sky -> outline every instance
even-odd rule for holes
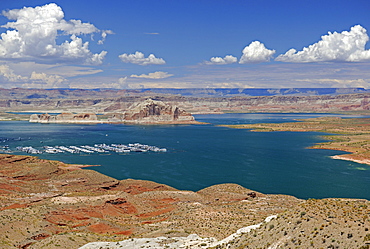
[[[53,1],[35,0],[0,0],[0,88],[81,88],[88,89],[105,88],[128,89],[153,88],[280,88],[357,87],[370,88],[370,1],[366,0],[232,0],[60,0]]]

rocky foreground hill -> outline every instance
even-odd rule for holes
[[[162,248],[169,248],[170,244],[183,238],[194,240],[198,236],[204,240],[195,248],[212,248],[208,241],[223,240],[241,228],[261,223],[260,227],[248,233],[244,230],[224,243],[213,248],[368,248],[370,237],[370,203],[366,200],[341,199],[301,200],[291,196],[281,195],[269,195],[256,192],[235,184],[225,184],[213,186],[196,192],[175,189],[159,183],[129,179],[120,181],[93,171],[55,161],[42,160],[35,157],[3,154],[0,159],[0,248],[78,248],[90,242],[103,241],[115,242],[116,247],[123,240],[135,242],[135,238],[146,238],[168,237],[172,238],[161,242]],[[264,222],[265,218],[272,215],[278,215],[269,222]],[[153,241],[147,238],[148,245]],[[216,239],[205,239],[213,236]]]

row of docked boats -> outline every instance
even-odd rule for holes
[[[45,153],[49,154],[68,153],[76,154],[77,153],[85,153],[89,154],[96,153],[105,153],[114,152],[119,153],[142,152],[167,152],[167,148],[160,148],[156,146],[149,145],[137,143],[130,144],[126,145],[122,144],[112,144],[108,145],[103,143],[104,144],[94,144],[94,146],[86,145],[74,146],[44,146],[43,149],[37,149],[30,146],[25,147],[21,146],[16,147],[16,150],[24,152],[31,154],[40,154]]]
[[[25,152],[31,154],[39,154],[43,153],[41,151],[30,146],[22,147],[23,146],[19,146],[15,148],[17,149],[17,150]]]

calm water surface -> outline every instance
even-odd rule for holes
[[[370,199],[368,188],[370,181],[370,166],[330,158],[331,155],[344,154],[339,151],[306,149],[311,145],[323,141],[320,133],[308,132],[254,132],[215,126],[219,124],[228,124],[274,122],[285,122],[300,118],[327,116],[327,114],[225,114],[221,115],[196,115],[196,120],[211,123],[207,125],[138,126],[107,124],[88,125],[62,124],[37,124],[19,121],[15,122],[0,122],[0,137],[17,139],[6,142],[12,149],[18,146],[33,146],[37,148],[47,145],[51,146],[62,145],[93,145],[97,143],[120,143],[125,144],[137,142],[167,148],[168,153],[93,154],[89,155],[59,154],[40,154],[41,158],[57,160],[70,163],[101,165],[92,169],[118,179],[128,178],[150,180],[169,185],[179,189],[196,191],[214,184],[227,183],[236,183],[248,188],[265,193],[276,193],[293,195],[300,198],[347,197]]]

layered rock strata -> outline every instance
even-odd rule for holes
[[[170,104],[193,114],[198,113],[242,112],[342,112],[369,112],[370,108],[370,93],[359,93],[355,94],[308,96],[266,96],[214,97],[203,98],[197,97],[187,97],[175,95],[165,95],[161,96],[148,94],[146,97],[138,96],[109,97],[103,98],[96,98],[93,94],[91,97],[87,96],[81,96],[81,98],[69,99],[0,99],[0,111],[7,112],[34,111],[45,112],[65,112],[88,113],[99,113],[103,114],[114,113],[122,113],[141,102],[145,101],[148,97]]]
[[[193,116],[185,111],[174,105],[165,104],[165,102],[148,99],[143,102],[132,105],[123,115],[123,121],[130,123],[191,123],[196,121]]]

